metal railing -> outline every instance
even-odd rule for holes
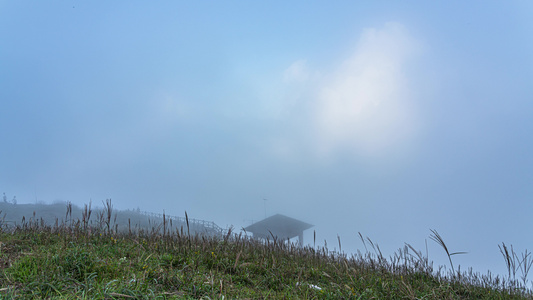
[[[171,220],[178,223],[187,224],[188,219],[189,227],[195,229],[195,227],[199,227],[204,229],[205,231],[212,232],[216,234],[220,234],[220,235],[224,233],[224,229],[219,226],[215,223],[211,221],[208,221],[190,218],[181,217],[158,213],[149,212],[145,211],[141,211],[141,214],[149,217],[158,218],[162,220],[164,218],[167,220]]]

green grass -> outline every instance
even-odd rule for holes
[[[2,229],[0,233],[0,296],[4,299],[48,298],[53,299],[273,299],[532,299],[532,294],[519,281],[475,274],[463,274],[457,271],[444,274],[433,269],[426,256],[408,245],[386,260],[369,238],[363,240],[371,250],[348,257],[343,254],[333,254],[325,248],[300,247],[280,241],[262,242],[229,232],[221,237],[208,237],[188,234],[187,229],[143,230],[116,232],[110,224],[111,215],[95,226],[84,226],[88,220],[73,220],[52,226],[35,222],[24,222],[16,227]]]

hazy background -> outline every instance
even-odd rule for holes
[[[533,1],[443,1],[439,3],[423,1],[358,2],[278,1],[189,1],[112,1],[0,1],[0,192],[23,203],[69,201],[79,205],[111,198],[117,209],[133,208],[170,214],[210,220],[223,227],[233,225],[239,229],[272,214],[281,213],[316,225],[304,235],[311,244],[314,229],[320,246],[327,240],[329,249],[337,248],[337,234],[346,253],[362,248],[357,231],[377,242],[387,256],[407,242],[422,250],[432,228],[438,230],[452,251],[469,251],[453,261],[477,271],[503,273],[506,267],[497,247],[499,243],[513,244],[517,253],[532,247],[533,145]],[[447,264],[443,249],[428,239],[429,257],[439,264]]]

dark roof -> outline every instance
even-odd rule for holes
[[[299,236],[301,232],[314,226],[310,224],[279,214],[277,214],[244,228],[245,231],[253,233],[254,237],[267,238],[272,238],[272,235],[278,238],[283,239],[288,239]]]

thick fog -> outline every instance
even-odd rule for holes
[[[530,236],[533,188],[533,55],[533,4],[524,0],[501,3],[451,1],[436,3],[423,1],[367,3],[355,2],[232,2],[52,1],[1,1],[0,6],[0,192],[23,203],[70,201],[80,206],[92,200],[95,205],[111,198],[116,208],[154,212],[213,221],[222,227],[234,226],[238,230],[277,212],[315,225],[304,234],[304,243],[313,245],[313,231],[319,244],[338,251],[338,235],[345,253],[364,250],[358,231],[379,245],[386,257],[407,243],[425,252],[427,242],[430,260],[440,265],[449,265],[443,249],[428,238],[431,228],[439,232],[451,251],[468,251],[466,255],[454,256],[454,264],[481,272],[505,273],[505,265],[497,244],[512,244],[518,253],[533,246]]]

